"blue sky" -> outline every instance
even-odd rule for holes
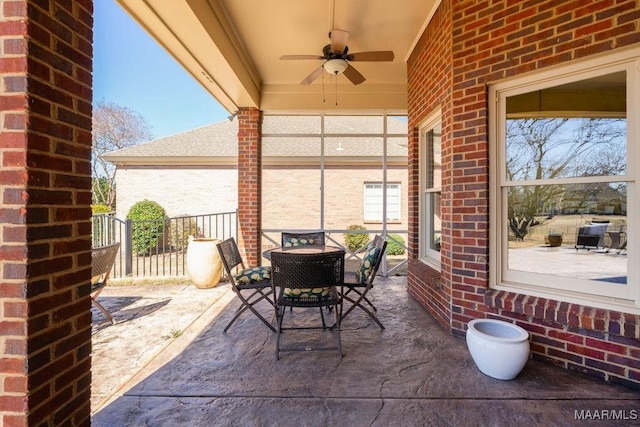
[[[99,0],[94,2],[94,70],[93,75],[94,103],[103,100],[134,110],[142,115],[150,126],[154,137],[158,138],[171,135],[226,119],[229,113],[158,44],[113,0]]]

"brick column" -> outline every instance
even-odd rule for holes
[[[239,243],[246,264],[253,266],[259,265],[261,261],[261,215],[262,211],[261,196],[262,192],[261,183],[262,162],[261,137],[262,113],[257,108],[239,108],[237,118],[239,122],[238,137],[238,201]]]
[[[91,192],[90,167],[91,146],[92,22],[93,0],[13,0],[0,2],[0,174],[0,353],[0,426],[47,425],[88,425],[90,420],[91,302],[89,297]]]

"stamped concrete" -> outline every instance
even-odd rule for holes
[[[94,357],[94,385],[106,383],[100,377],[126,371],[123,381],[116,388],[110,387],[96,397],[92,426],[178,426],[245,425],[315,426],[338,425],[360,426],[379,425],[421,426],[514,425],[585,425],[585,419],[599,418],[596,425],[638,425],[640,421],[640,392],[597,381],[579,374],[531,360],[515,381],[499,381],[483,375],[475,366],[462,339],[450,336],[407,294],[405,277],[378,279],[374,295],[385,330],[381,330],[361,312],[355,311],[343,324],[342,338],[344,357],[340,358],[337,352],[294,352],[282,354],[278,362],[275,358],[275,335],[253,316],[244,315],[225,335],[222,331],[237,305],[227,284],[211,290],[196,290],[190,285],[177,289],[171,300],[154,312],[142,316],[136,326],[142,332],[130,338],[125,330],[113,336],[109,342],[120,341],[120,351],[127,354],[128,361]],[[331,331],[320,334],[292,331],[285,334],[287,340],[308,343],[321,339],[333,339]],[[149,343],[154,349],[139,356],[137,347],[149,336],[163,335],[178,327],[182,332],[161,342]],[[288,315],[290,321],[310,322],[318,317],[318,309],[307,312],[298,309]],[[94,335],[94,355],[101,354],[100,334],[119,325],[105,327]],[[114,298],[125,291],[115,287],[102,293],[108,298]],[[271,314],[267,304],[260,307],[266,317]]]

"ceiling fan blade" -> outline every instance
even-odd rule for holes
[[[355,85],[357,85],[365,81],[365,79],[353,66],[349,64],[349,66],[344,70],[343,74]]]
[[[280,60],[321,60],[326,59],[322,56],[316,55],[284,55],[280,57]]]
[[[394,57],[393,51],[370,51],[368,52],[362,52],[349,54],[349,60],[354,61],[361,61],[359,62],[368,61],[393,61]]]
[[[308,85],[310,84],[316,79],[320,76],[323,71],[323,67],[321,66],[317,68],[303,80],[300,84],[304,85]]]
[[[344,52],[349,37],[349,33],[347,31],[336,29],[332,29],[329,35],[331,42],[331,48],[333,52]]]

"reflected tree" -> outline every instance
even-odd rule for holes
[[[572,177],[599,176],[624,174],[626,166],[626,120],[617,118],[553,118],[533,118],[511,119],[507,121],[506,150],[506,179],[511,182],[554,179]],[[508,220],[510,229],[516,238],[522,240],[528,233],[529,227],[535,223],[536,216],[551,213],[544,211],[544,207],[552,205],[563,197],[563,187],[558,185],[523,185],[509,188]]]

